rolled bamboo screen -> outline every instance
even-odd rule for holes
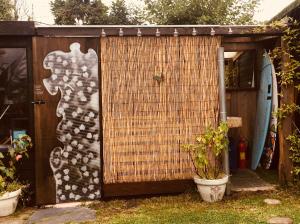
[[[170,180],[192,178],[193,170],[189,156],[179,148],[182,144],[194,142],[196,135],[201,134],[208,125],[215,126],[219,110],[218,99],[217,49],[220,45],[220,37],[111,37],[101,38],[102,105],[103,121],[103,153],[104,183],[113,183]]]

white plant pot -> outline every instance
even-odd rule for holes
[[[19,195],[21,194],[21,189],[11,192],[8,192],[1,196],[0,197],[0,216],[7,216],[14,213],[16,209],[18,202]]]
[[[194,181],[197,185],[197,188],[203,200],[207,202],[214,202],[222,200],[223,197],[225,192],[226,186],[227,181],[228,183],[228,176],[225,176],[225,177],[221,179],[216,179],[212,180],[202,179],[198,177],[200,176],[196,176],[194,177]]]

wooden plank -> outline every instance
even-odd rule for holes
[[[3,48],[31,48],[31,37],[17,36],[1,36],[0,34],[0,47]]]
[[[231,136],[238,140],[240,138],[238,137],[243,137],[249,140],[250,146],[252,145],[253,133],[255,122],[256,101],[257,91],[255,90],[250,91],[246,90],[242,90],[238,91],[232,91],[226,95],[230,95],[230,102],[228,107],[229,111],[228,116],[234,116],[241,117],[242,119],[242,127],[239,128],[235,130],[232,130],[233,136]]]
[[[250,43],[224,43],[222,44],[224,48],[225,51],[241,51],[252,50],[256,50],[262,48],[261,44],[252,42],[248,42]]]
[[[98,46],[97,52],[99,61],[98,66],[98,74],[99,92],[99,125],[100,131],[99,135],[100,141],[100,169],[101,171],[99,176],[100,180],[100,187],[101,197],[103,197],[104,193],[103,189],[104,183],[104,171],[103,173],[104,167],[104,162],[103,155],[104,147],[104,143],[103,122],[103,109],[102,104],[103,106],[102,99],[102,79],[101,60],[99,60],[99,59],[101,56],[101,41],[98,39],[97,38]]]
[[[222,39],[222,43],[244,43],[253,42],[253,37],[225,37]]]
[[[35,192],[35,140],[34,117],[33,104],[31,104],[33,97],[33,67],[32,46],[32,41],[31,37],[22,37],[24,38],[21,38],[26,40],[26,52],[27,58],[28,90],[28,96],[29,118],[29,128],[28,132],[29,136],[31,136],[33,144],[33,148],[28,152],[29,156],[29,159],[24,163],[24,167],[27,167],[27,172],[22,170],[20,174],[21,175],[21,179],[30,183],[30,186],[29,191],[31,191]],[[31,197],[30,205],[34,205],[35,203],[35,194]]]
[[[281,38],[276,35],[274,36],[270,35],[266,36],[258,35],[260,36],[256,36],[240,37],[230,37],[226,36],[222,39],[222,43],[253,43],[267,41],[276,39]]]
[[[257,91],[257,90],[256,86],[255,88],[226,88],[226,92],[230,92],[243,91],[251,91],[249,92],[253,91]]]
[[[165,36],[163,35],[173,36],[176,28],[179,36],[194,35],[196,30],[196,35],[222,35],[230,37],[253,35],[282,35],[282,30],[276,30],[270,27],[263,29],[259,26],[225,26],[211,25],[213,26],[205,25],[173,25],[151,26],[116,26],[104,25],[82,26],[35,26],[33,21],[0,21],[0,35],[11,36],[15,35],[18,36],[35,36],[33,35],[46,36],[101,36],[104,30],[107,36],[119,36],[119,32],[121,27],[124,36],[137,36],[138,30],[140,31],[142,36],[155,36],[157,33],[157,29],[159,29],[160,35]]]
[[[0,21],[0,36],[4,35],[7,36],[31,36],[35,35],[35,31],[34,22],[28,21]]]
[[[290,115],[282,121],[282,124],[280,128],[279,126],[279,151],[280,149],[279,156],[279,181],[281,184],[285,184],[293,179],[293,176],[291,172],[293,168],[292,162],[290,158],[289,159],[290,155],[289,148],[290,146],[286,139],[293,131],[292,120],[293,122],[294,116]],[[280,105],[295,103],[295,92],[294,87],[293,85],[289,85],[281,88],[282,97],[281,98]],[[288,55],[283,53],[282,62],[282,68],[283,72],[289,69],[285,67],[285,64],[289,63],[290,60]],[[286,49],[286,44],[282,38],[282,40],[281,45],[284,53],[284,49]]]
[[[154,181],[148,182],[128,183],[106,184],[103,186],[104,198],[114,197],[119,196],[131,196],[144,195],[167,194],[182,193],[188,190],[189,189],[196,187],[195,186],[192,180],[174,180],[170,181]]]
[[[256,42],[268,41],[280,38],[277,36],[257,36],[259,37],[255,37],[252,39]]]
[[[56,132],[56,128],[61,118],[56,117],[56,113],[57,105],[60,99],[60,94],[52,96],[48,93],[43,84],[43,79],[47,78],[51,75],[51,71],[43,68],[43,60],[49,52],[59,50],[67,52],[70,51],[69,47],[71,43],[76,42],[80,43],[81,47],[81,51],[85,53],[90,48],[94,49],[97,53],[98,49],[98,38],[55,38],[33,37],[33,68],[34,80],[33,79],[34,87],[34,100],[44,100],[47,104],[35,105],[34,110],[35,114],[35,146],[36,150],[35,155],[36,194],[36,202],[38,205],[54,203],[56,202],[55,191],[55,184],[52,170],[49,162],[50,154],[54,147],[58,146],[62,146],[62,143],[57,140]]]
[[[194,25],[186,26],[182,25],[154,26],[111,26],[98,25],[94,26],[66,26],[36,27],[36,31],[37,35],[42,36],[102,36],[104,30],[106,36],[119,36],[120,29],[122,29],[122,36],[137,36],[139,31],[142,36],[156,36],[158,29],[161,36],[173,36],[176,28],[176,33],[180,36],[184,36],[188,35],[190,36],[194,34],[199,35],[219,35],[231,37],[242,36],[255,35],[253,36],[261,35],[266,36],[271,35],[275,35],[282,36],[282,30],[275,30],[269,26],[262,30],[262,26],[208,26]]]

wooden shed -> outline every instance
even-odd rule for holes
[[[30,178],[35,185],[36,203],[40,205],[70,201],[99,199],[105,197],[184,192],[191,183],[193,170],[189,156],[179,148],[182,144],[193,142],[196,135],[201,134],[208,125],[215,126],[219,119],[219,92],[217,50],[222,46],[228,54],[235,53],[228,58],[238,57],[241,71],[228,83],[227,98],[227,107],[228,115],[242,117],[243,126],[232,132],[232,136],[242,135],[251,141],[255,119],[256,96],[258,91],[259,59],[264,49],[269,50],[280,42],[281,30],[264,29],[254,26],[60,26],[38,26],[31,22],[0,22],[0,50],[11,48],[23,48],[26,52],[26,78],[21,82],[27,90],[25,97],[22,101],[23,109],[18,108],[19,102],[10,101],[11,107],[6,115],[5,122],[1,120],[0,137],[4,138],[12,130],[25,130],[34,137],[34,148],[28,167]],[[19,117],[17,110],[26,118],[26,122],[12,120]],[[8,104],[3,97],[0,102],[1,110]],[[0,90],[7,91],[6,84],[0,85]]]

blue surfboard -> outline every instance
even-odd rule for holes
[[[255,170],[258,166],[260,159],[262,155],[267,134],[270,120],[272,104],[272,63],[269,56],[265,51],[263,58],[261,67],[260,80],[260,87],[258,93],[257,103],[256,116],[256,121],[254,130],[254,134],[252,150],[251,157],[251,169]]]
[[[265,144],[263,154],[260,162],[263,168],[268,169],[271,167],[274,155],[276,148],[276,144],[278,125],[278,121],[276,113],[278,110],[278,96],[277,79],[275,69],[273,64],[272,67],[272,106],[271,115],[268,134],[267,133],[267,138]]]

